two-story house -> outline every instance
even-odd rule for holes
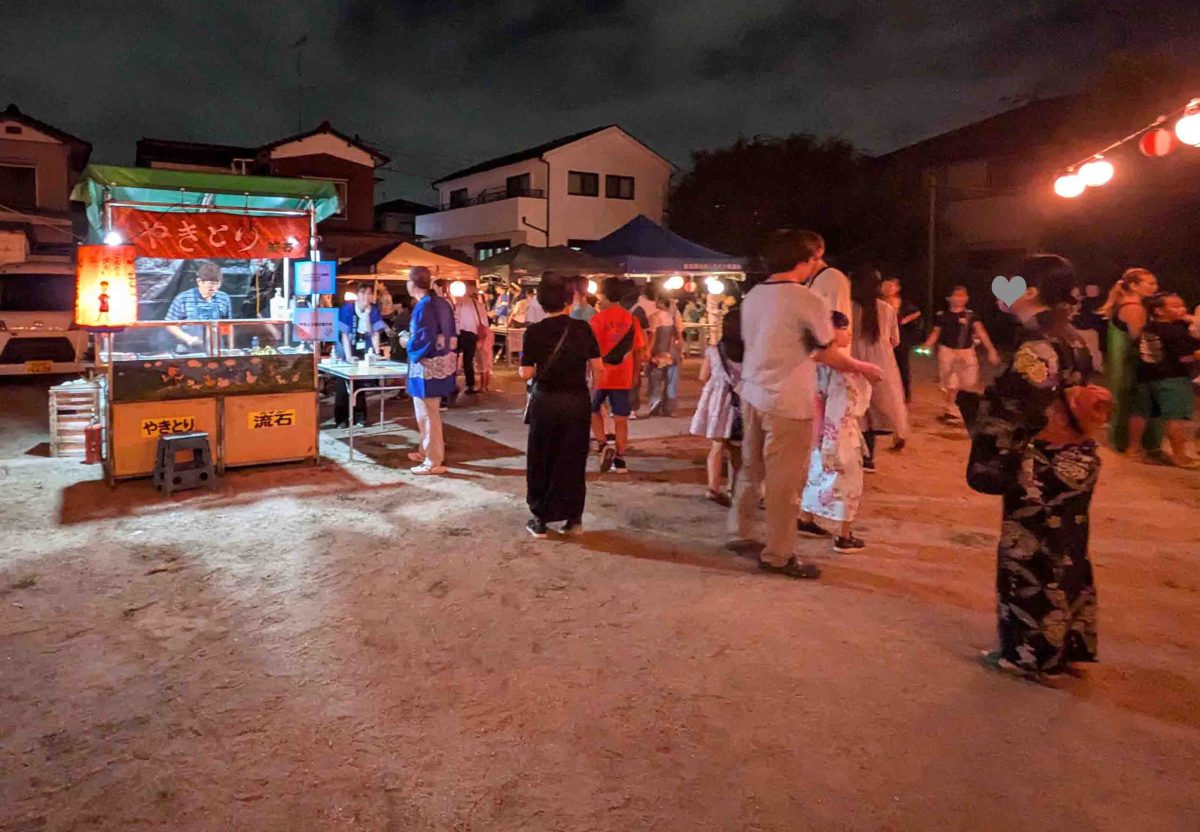
[[[541,145],[476,164],[435,181],[432,186],[439,192],[438,211],[416,217],[416,230],[426,246],[461,250],[481,260],[517,244],[576,246],[602,238],[642,213],[657,222],[662,220],[674,165],[618,126],[611,125],[564,137]]]
[[[144,138],[137,142],[136,165],[143,167],[332,180],[339,194],[340,211],[319,224],[322,254],[331,259],[343,260],[387,243],[412,240],[412,233],[377,230],[374,197],[377,168],[387,164],[390,159],[357,137],[341,133],[324,121],[315,129],[255,147],[200,143]]]
[[[0,263],[24,261],[31,254],[69,255],[73,249],[72,220],[69,211],[69,194],[90,156],[91,147],[89,143],[25,114],[13,103],[0,113]]]

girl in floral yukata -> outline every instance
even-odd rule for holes
[[[1089,507],[1101,464],[1093,435],[1104,426],[1113,405],[1107,390],[1086,383],[1094,365],[1082,337],[1069,324],[1076,297],[1074,267],[1056,255],[1040,255],[1027,260],[1021,271],[1029,288],[1011,307],[1011,313],[1020,320],[1019,345],[1011,365],[1003,370],[984,395],[970,429],[975,443],[967,476],[998,483],[1003,494],[1002,523],[998,548],[997,597],[999,648],[980,657],[986,666],[1049,685],[1075,669],[1072,665],[1097,661],[1096,594],[1092,567],[1088,555]]]
[[[870,404],[872,384],[862,375],[842,373],[822,364],[816,367],[816,398],[814,410],[812,447],[806,485],[802,493],[799,528],[807,530],[815,526],[813,515],[840,522],[840,529],[832,548],[839,553],[863,550],[865,543],[853,535],[852,526],[860,504],[864,483],[863,436],[860,423]],[[845,349],[851,345],[849,320],[845,314],[834,310],[831,317],[835,334],[833,345]]]

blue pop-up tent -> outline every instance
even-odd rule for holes
[[[644,215],[639,215],[628,223],[605,237],[583,247],[587,253],[615,262],[627,275],[698,274],[719,274],[741,280],[746,267],[740,259],[699,245],[655,223]]]

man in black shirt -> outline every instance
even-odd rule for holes
[[[1184,423],[1193,416],[1193,397],[1191,377],[1200,355],[1200,340],[1191,335],[1188,329],[1189,317],[1182,299],[1174,293],[1158,293],[1147,299],[1146,304],[1150,317],[1138,340],[1136,379],[1129,429],[1131,449],[1139,448],[1148,419],[1155,418],[1165,419],[1167,436],[1171,444],[1173,464],[1183,468],[1200,468],[1200,461],[1189,455]]]

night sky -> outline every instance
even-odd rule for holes
[[[1110,49],[1151,48],[1190,54],[1200,27],[1200,3],[1195,0],[1078,0],[932,0],[925,2],[674,0],[309,0],[254,2],[9,0],[0,29],[0,99],[94,143],[93,161],[132,165],[136,138],[147,137],[255,145],[314,127],[322,119],[375,145],[393,158],[376,198],[407,197],[431,202],[430,180],[461,166],[595,126],[617,122],[681,166],[692,149],[725,145],[742,135],[806,132],[842,135],[871,152],[887,151],[1006,108],[1024,97],[1063,93],[1084,84]]]

